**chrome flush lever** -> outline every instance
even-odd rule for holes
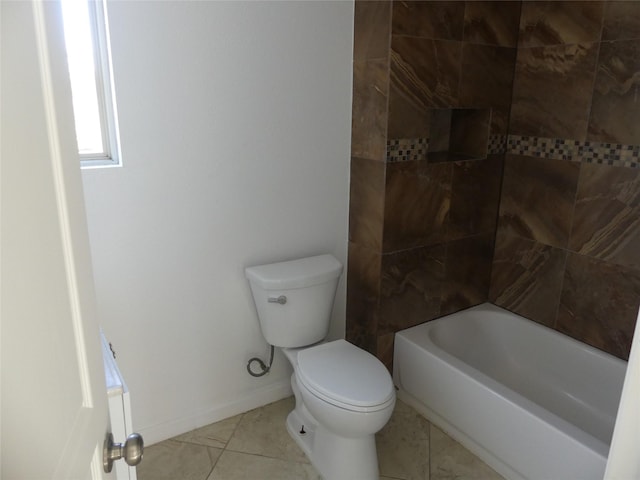
[[[277,303],[283,305],[287,303],[287,297],[283,295],[282,295],[278,297],[269,297],[268,299],[268,303]]]

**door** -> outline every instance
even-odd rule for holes
[[[607,480],[624,480],[640,478],[640,407],[640,311],[636,323],[636,327],[633,339],[623,388],[604,477]]]
[[[3,480],[50,479],[98,479],[113,478],[102,471],[102,449],[109,422],[84,207],[59,4],[55,1],[0,1],[1,40],[0,127],[1,156],[0,187],[1,359],[2,388],[1,399],[1,476]]]

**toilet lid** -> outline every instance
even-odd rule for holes
[[[298,355],[298,378],[311,390],[316,392],[325,397],[347,405],[359,407],[370,407],[383,404],[393,398],[395,393],[392,380],[387,370],[379,360],[369,353],[355,346],[344,340],[338,340],[300,351]]]

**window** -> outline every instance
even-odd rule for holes
[[[120,166],[119,143],[115,99],[113,94],[106,10],[105,0],[62,0],[62,7],[66,47],[70,76],[78,148],[82,167]]]

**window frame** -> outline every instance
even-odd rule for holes
[[[107,13],[106,8],[106,0],[85,0],[87,4],[89,19],[95,70],[95,80],[103,148],[103,153],[79,153],[81,168],[85,169],[122,166],[117,109],[113,85],[112,62]]]

